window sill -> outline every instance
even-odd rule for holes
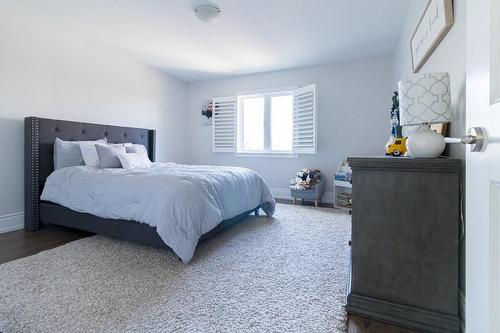
[[[254,158],[277,158],[290,159],[294,159],[299,158],[299,154],[289,153],[246,153],[240,152],[242,153],[235,153],[234,155],[235,157]]]

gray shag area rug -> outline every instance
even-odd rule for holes
[[[193,260],[187,266],[178,261],[172,252],[100,236],[86,238],[28,257],[0,265],[0,332],[13,332],[345,332],[344,294],[348,277],[348,254],[347,243],[350,236],[350,216],[334,209],[286,205],[278,205],[274,218],[253,217],[210,239],[199,244]]]

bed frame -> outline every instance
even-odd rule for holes
[[[106,235],[112,237],[129,240],[148,245],[159,247],[167,247],[157,233],[155,228],[145,224],[133,221],[102,218],[86,213],[77,212],[63,206],[40,200],[40,196],[47,177],[54,171],[53,158],[53,145],[56,138],[73,141],[84,140],[95,140],[106,137],[108,142],[119,143],[131,142],[137,144],[143,144],[147,149],[149,158],[155,162],[155,130],[85,123],[71,121],[48,119],[33,117],[25,117],[25,229],[32,231],[39,230],[43,224],[54,224]],[[260,206],[228,220],[224,220],[215,228],[203,235],[201,239],[205,239],[243,220],[253,211],[257,216]]]

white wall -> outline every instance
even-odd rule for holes
[[[23,176],[24,156],[23,117],[32,116],[139,127],[157,129],[157,160],[168,160],[183,161],[185,150],[182,129],[179,125],[179,118],[184,112],[187,99],[187,83],[159,73],[122,55],[16,16],[0,14],[0,149],[1,153],[0,174],[0,232],[17,225],[22,222],[24,183]]]
[[[466,0],[454,0],[454,12],[455,20],[454,25],[418,73],[439,72],[449,72],[451,83],[451,98],[454,120],[450,125],[450,136],[454,136],[458,137],[465,134],[465,80],[466,58]],[[394,60],[394,86],[400,80],[413,75],[410,47],[410,39],[414,32],[420,18],[424,11],[427,1],[417,0],[411,0],[411,2],[395,53]],[[454,144],[456,145],[447,145],[446,153],[452,156],[464,159],[466,146]]]
[[[393,88],[393,67],[392,56],[378,58],[346,62],[223,79],[189,84],[189,118],[186,124],[188,149],[187,161],[191,163],[216,164],[248,167],[260,173],[276,194],[281,189],[286,191],[290,180],[297,170],[306,167],[320,168],[327,181],[327,190],[331,193],[323,199],[331,202],[332,179],[339,164],[345,156],[366,155],[382,155],[390,133],[389,112]],[[302,155],[297,159],[257,158],[236,157],[231,153],[213,153],[211,149],[211,127],[201,125],[201,110],[202,102],[216,96],[227,96],[239,91],[246,91],[255,89],[292,86],[301,86],[316,82],[318,95],[318,152],[314,155]]]

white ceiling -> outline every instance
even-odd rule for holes
[[[225,11],[216,23],[203,23],[192,14],[192,6],[201,0],[2,0],[0,6],[37,20],[41,20],[67,32],[128,53],[140,61],[185,80],[192,81],[320,64],[382,55],[392,53],[402,26],[410,0],[212,0]]]

